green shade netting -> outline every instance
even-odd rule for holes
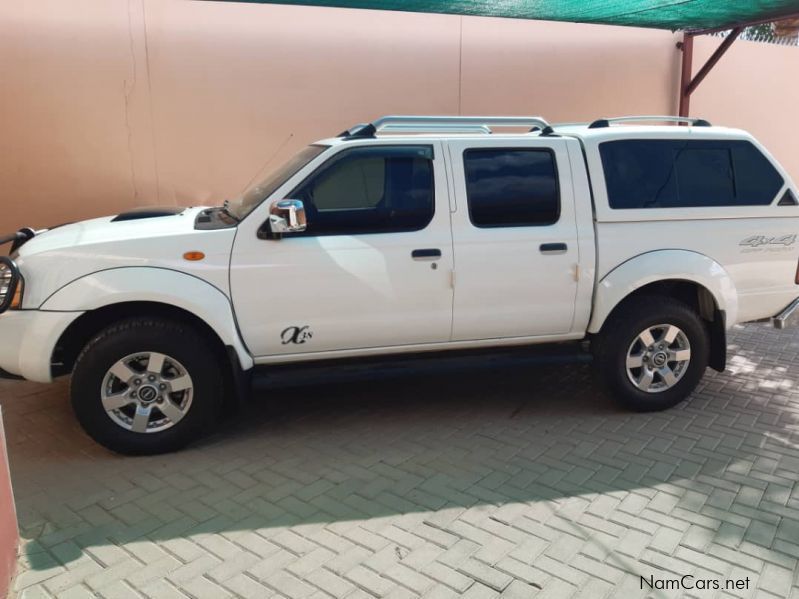
[[[634,26],[675,30],[679,29],[698,30],[733,26],[739,24],[776,19],[799,12],[799,0],[438,0],[279,0],[237,0],[258,3],[319,6],[481,16]]]

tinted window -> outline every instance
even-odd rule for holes
[[[706,205],[717,206],[732,205],[735,201],[735,191],[731,155],[731,151],[727,148],[694,148],[689,146],[677,150],[674,155],[674,175],[676,179],[680,205],[701,206]]]
[[[732,156],[736,180],[737,195],[743,200],[742,204],[751,204],[758,205],[769,204],[784,184],[784,180],[771,163],[755,146],[748,142],[741,142],[734,147]]]
[[[546,149],[471,149],[464,152],[464,164],[468,205],[471,222],[478,227],[519,226],[553,225],[558,219],[560,206],[556,167],[553,153]]]
[[[770,204],[783,184],[782,178],[770,162],[748,141],[626,140],[601,143],[600,149],[610,205],[613,209],[766,205]]]
[[[302,200],[305,204],[308,227],[304,235],[360,234],[420,230],[432,220],[434,209],[433,152],[429,146],[382,146],[355,148],[341,152],[322,166],[288,197]]]

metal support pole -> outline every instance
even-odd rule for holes
[[[690,96],[727,51],[738,37],[743,30],[743,27],[736,27],[731,31],[698,72],[695,77],[691,78],[692,72],[692,66],[694,34],[686,32],[681,47],[683,53],[682,60],[680,91],[679,116],[688,117],[690,105]]]
[[[692,94],[697,87],[727,51],[740,34],[743,28],[739,27],[731,31],[697,74],[688,85],[687,90],[688,95]]]
[[[678,115],[684,117],[689,116],[690,93],[687,91],[691,81],[694,35],[690,33],[685,32],[681,46],[682,54],[680,89],[680,94]]]

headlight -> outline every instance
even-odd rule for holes
[[[0,256],[0,314],[10,308],[20,308],[22,303],[23,286],[23,282],[15,263],[9,257]]]

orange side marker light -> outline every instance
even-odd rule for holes
[[[183,254],[183,258],[188,261],[199,261],[205,259],[205,253],[198,251],[190,251]]]

